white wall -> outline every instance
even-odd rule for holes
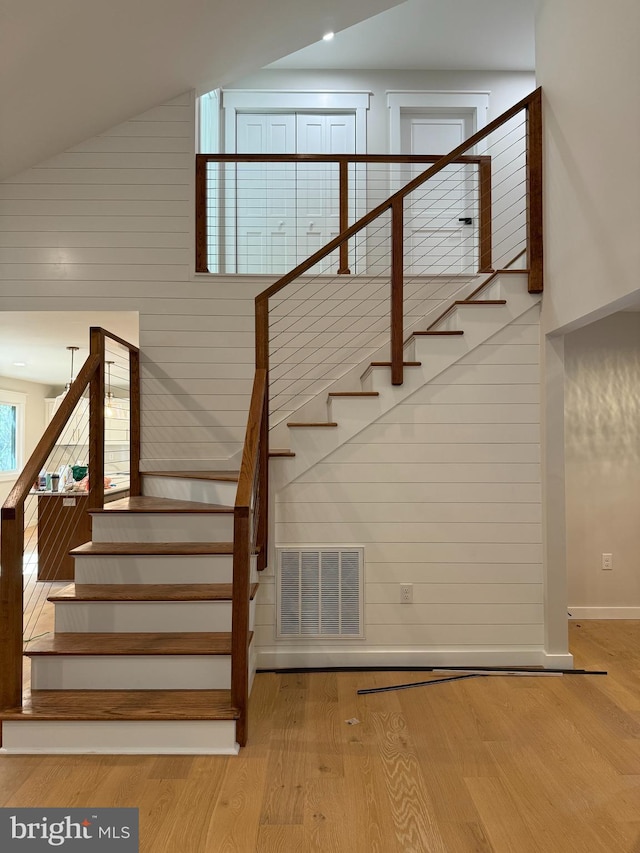
[[[45,398],[50,394],[50,386],[38,383],[19,380],[7,377],[0,376],[0,389],[12,391],[26,395],[25,408],[25,453],[23,462],[26,462],[42,435],[46,424],[45,405]],[[0,479],[0,506],[3,504],[15,482]]]
[[[608,304],[623,297],[640,298],[638,271],[640,264],[640,210],[637,197],[640,186],[640,159],[637,152],[640,135],[640,4],[635,0],[618,0],[612,5],[593,0],[540,0],[536,26],[536,75],[544,93],[545,149],[545,234],[546,280],[542,323],[548,333],[589,317],[594,320],[610,312]]]
[[[367,119],[367,149],[370,154],[389,153],[389,110],[387,106],[387,90],[438,90],[487,91],[491,92],[488,120],[492,120],[532,91],[536,86],[534,73],[525,72],[439,71],[365,70],[361,71],[341,70],[337,71],[273,70],[262,71],[226,85],[225,89],[283,89],[333,91],[356,90],[372,92]]]
[[[606,619],[620,614],[635,619],[640,613],[640,576],[639,572],[640,528],[638,524],[640,492],[640,313],[617,313],[565,336],[565,418],[567,521],[567,562],[570,610],[574,616],[593,616]],[[613,553],[613,572],[601,570],[601,553]]]
[[[320,4],[301,4],[296,0],[237,0],[232,4],[202,0],[112,0],[108,3],[88,3],[84,0],[26,3],[21,0],[3,0],[0,60],[0,102],[2,106],[2,133],[0,137],[0,173],[3,179],[147,109],[191,89],[207,90],[317,41],[329,29],[339,31],[395,5],[399,0],[325,0]]]
[[[190,92],[128,121],[0,184],[0,310],[13,311],[139,310],[143,405],[142,468],[201,467],[217,457],[227,458],[242,445],[253,368],[253,299],[268,283],[255,279],[225,284],[194,274],[194,98]]]
[[[333,660],[377,663],[398,661],[412,649],[427,664],[455,651],[463,664],[469,661],[541,663],[544,644],[540,475],[539,373],[539,309],[537,305],[275,495],[275,545],[324,545],[365,546],[365,641],[341,641],[332,646]],[[307,653],[309,666],[317,649],[327,645],[314,641],[275,641],[274,587],[267,584],[259,597],[257,639],[262,652],[271,661],[289,653]],[[414,604],[400,604],[400,583],[414,584]]]

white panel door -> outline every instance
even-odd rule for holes
[[[299,164],[298,169],[298,257],[299,263],[339,234],[339,164],[316,164]],[[355,114],[308,114],[298,113],[296,117],[296,149],[298,154],[354,154],[356,150]],[[338,269],[338,252],[334,252],[321,264],[334,271]],[[353,222],[355,190],[352,180],[349,195],[350,206],[349,219]]]
[[[278,164],[252,163],[238,164],[233,175],[227,174],[227,269],[242,273],[284,273],[311,255],[339,233],[339,172],[337,164]],[[356,153],[356,122],[354,113],[323,114],[285,113],[238,113],[236,119],[236,153],[261,154],[315,154]],[[323,268],[338,270],[338,252],[322,262]],[[355,186],[350,188],[350,219],[355,215]]]
[[[405,199],[405,272],[414,275],[445,275],[474,273],[477,269],[475,181],[474,166],[452,163]],[[418,154],[444,155],[459,145],[468,135],[468,116],[429,112],[425,113],[402,113],[401,118],[401,137],[403,153]],[[406,170],[407,180],[416,176],[428,167],[421,165]],[[463,219],[471,219],[471,224],[466,224]]]
[[[227,234],[236,233],[235,246],[229,245],[227,257],[234,255],[234,265],[236,273],[281,273],[296,265],[296,170],[294,164],[256,163],[238,163],[233,186],[236,205],[236,223],[228,223]],[[296,149],[295,130],[295,116],[291,114],[239,114],[236,127],[237,153],[258,154],[294,154]],[[228,205],[229,214],[234,209]]]

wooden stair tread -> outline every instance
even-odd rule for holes
[[[379,392],[371,391],[362,391],[358,392],[330,392],[327,397],[379,397]]]
[[[296,454],[292,451],[288,449],[275,449],[269,451],[269,456],[276,458],[293,458]]]
[[[233,555],[233,542],[227,542],[134,542],[116,543],[104,542],[88,542],[71,550],[70,554],[74,556],[98,556],[123,555],[180,556],[213,555]]]
[[[229,482],[237,482],[239,478],[239,471],[143,471],[140,475],[145,476],[190,479]]]
[[[231,704],[231,690],[133,690],[129,691],[111,690],[35,690],[25,696],[23,707],[0,711],[0,720],[26,721],[35,720],[70,720],[233,720],[239,717],[238,709]]]
[[[427,330],[425,331],[414,331],[411,335],[418,336],[457,336],[465,334],[463,330]]]
[[[229,655],[231,651],[231,632],[199,632],[109,633],[59,632],[46,634],[42,637],[27,642],[24,654],[28,656],[53,655],[95,656],[112,655]]]
[[[52,602],[76,603],[93,602],[149,602],[232,601],[232,583],[214,584],[71,584],[46,599]],[[259,584],[253,583],[250,590],[250,599],[254,598]]]
[[[370,367],[391,367],[393,362],[389,361],[375,361],[370,363]],[[422,366],[422,362],[416,361],[404,361],[402,366],[411,367],[418,367]]]
[[[453,305],[474,306],[484,306],[507,305],[507,299],[496,299],[494,300],[456,300]]]
[[[101,509],[90,509],[89,514],[108,513],[200,513],[205,514],[226,513],[234,513],[234,508],[221,505],[148,496],[130,496],[107,504]]]
[[[336,427],[338,426],[337,422],[288,422],[286,426],[296,428],[303,427]]]

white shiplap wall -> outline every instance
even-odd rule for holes
[[[510,663],[532,661],[527,656],[542,645],[542,608],[538,439],[537,313],[535,309],[284,490],[276,504],[278,543],[364,544],[366,567],[366,641],[339,645],[354,651],[432,650],[433,656],[456,647],[490,655],[508,650]],[[242,444],[253,366],[253,298],[272,281],[267,277],[219,278],[193,275],[193,188],[194,102],[187,93],[0,184],[0,311],[138,310],[143,368],[143,468],[200,467],[231,456]],[[274,644],[274,585],[266,582],[261,591],[257,636],[266,663],[269,647],[278,654],[292,645]],[[414,583],[414,604],[399,605],[400,582]]]
[[[194,241],[193,219],[194,195],[195,108],[193,95],[188,93],[124,123],[0,184],[0,311],[138,310],[142,356],[143,430],[142,464],[145,469],[172,467],[206,467],[209,460],[229,457],[242,445],[253,370],[253,299],[272,279],[244,277],[234,282],[193,275]]]
[[[543,612],[540,472],[539,379],[539,306],[534,307],[281,491],[276,498],[276,545],[359,545],[365,547],[365,641],[340,642],[333,647],[334,661],[362,660],[361,651],[370,663],[383,662],[426,651],[423,663],[434,663],[453,649],[460,653],[462,666],[468,660],[515,663],[540,663],[539,652],[543,645]],[[260,600],[258,636],[267,660],[313,658],[314,642],[275,642],[273,589]],[[400,604],[400,583],[413,583],[414,604]]]

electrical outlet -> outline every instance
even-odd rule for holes
[[[602,553],[602,565],[601,567],[603,571],[613,571],[612,553]]]
[[[413,600],[413,585],[409,583],[405,583],[400,585],[400,599],[401,603],[411,603]]]

